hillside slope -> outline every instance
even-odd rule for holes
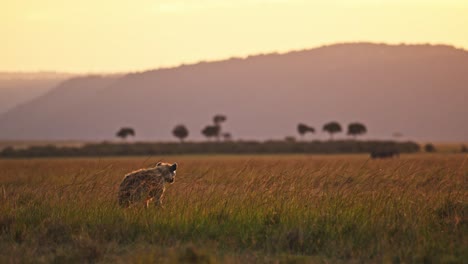
[[[10,73],[0,72],[0,114],[5,112],[20,104],[25,103],[45,93],[53,88],[60,82],[72,76],[68,74],[54,73]]]
[[[117,129],[122,126],[134,126],[138,139],[151,140],[166,140],[172,138],[171,131],[176,124],[183,123],[190,129],[190,139],[201,139],[200,130],[211,121],[213,114],[220,113],[227,114],[228,120],[224,129],[230,131],[235,138],[256,139],[279,138],[296,134],[295,128],[298,122],[306,122],[320,131],[323,123],[333,120],[346,124],[355,121],[361,121],[367,125],[369,132],[367,138],[390,138],[392,133],[397,131],[403,133],[407,139],[422,140],[468,141],[467,103],[468,93],[468,52],[448,46],[414,45],[394,45],[359,43],[355,44],[339,44],[308,50],[288,53],[253,56],[243,59],[233,59],[130,74],[120,77],[82,77],[65,82],[54,90],[28,104],[22,105],[0,116],[0,139],[112,139]],[[327,138],[322,132],[314,138]]]

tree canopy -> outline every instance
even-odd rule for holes
[[[125,139],[129,136],[135,136],[135,130],[133,128],[129,127],[122,127],[116,134],[116,136],[120,138]]]
[[[202,134],[209,139],[212,137],[219,138],[220,132],[221,131],[220,126],[214,125],[207,125],[201,132]]]
[[[325,131],[330,134],[331,139],[333,139],[333,134],[337,133],[342,132],[342,128],[340,124],[337,122],[333,121],[328,123],[323,126],[323,131]]]
[[[348,125],[348,129],[347,134],[355,137],[359,135],[365,134],[367,131],[367,130],[366,126],[361,123],[359,123],[355,122],[357,123],[352,123]]]
[[[183,140],[188,137],[189,133],[188,129],[183,125],[177,125],[173,130],[172,132],[175,137],[177,137],[181,142],[185,141]]]
[[[300,137],[304,136],[307,133],[315,133],[315,129],[314,128],[309,126],[302,123],[299,123],[297,127],[297,129],[298,133],[302,136]]]
[[[227,117],[224,115],[218,114],[213,117],[213,121],[215,125],[219,125],[227,120]]]
[[[232,140],[232,136],[231,133],[227,132],[223,133],[222,132],[222,136],[224,140],[224,141],[228,141]]]

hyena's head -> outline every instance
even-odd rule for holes
[[[168,163],[158,162],[156,166],[156,168],[162,175],[165,181],[172,184],[175,180],[177,165],[177,163],[172,164]]]

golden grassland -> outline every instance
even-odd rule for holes
[[[188,262],[204,263],[273,262],[303,263],[316,262],[383,262],[398,263],[440,262],[461,263],[468,259],[468,154],[412,154],[397,159],[369,160],[367,155],[328,155],[211,156],[207,155],[139,158],[118,158],[0,159],[0,263],[37,262],[79,263],[88,262],[138,263],[157,262],[169,263]],[[178,162],[179,166],[175,184],[167,186],[163,207],[119,209],[116,198],[118,186],[124,175],[133,170],[161,161]]]

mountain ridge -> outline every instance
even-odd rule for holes
[[[20,104],[25,103],[43,94],[52,89],[61,82],[75,75],[65,73],[49,72],[0,72],[0,114],[9,110]]]
[[[344,124],[358,120],[368,125],[370,138],[387,138],[395,131],[401,132],[411,139],[430,140],[467,140],[468,126],[460,125],[466,112],[463,98],[467,98],[468,94],[463,83],[467,83],[468,51],[444,45],[396,45],[361,43],[329,45],[313,49],[277,54],[260,55],[210,62],[199,63],[132,73],[112,78],[106,77],[98,84],[84,76],[73,80],[76,84],[75,91],[64,92],[70,85],[66,83],[54,89],[66,94],[54,99],[49,93],[24,106],[18,107],[0,116],[0,139],[110,139],[120,126],[135,126],[139,139],[150,140],[167,140],[172,138],[170,131],[177,123],[184,123],[189,127],[191,139],[201,139],[199,131],[211,122],[213,114],[224,113],[229,117],[225,126],[236,138],[257,139],[279,138],[296,134],[295,125],[299,122],[306,122],[320,129],[324,122],[336,119]],[[447,129],[430,129],[434,122]],[[51,123],[55,124],[55,129],[50,128]],[[325,134],[315,138],[326,138]],[[441,111],[433,110],[436,105]],[[81,93],[81,89],[89,94]]]

